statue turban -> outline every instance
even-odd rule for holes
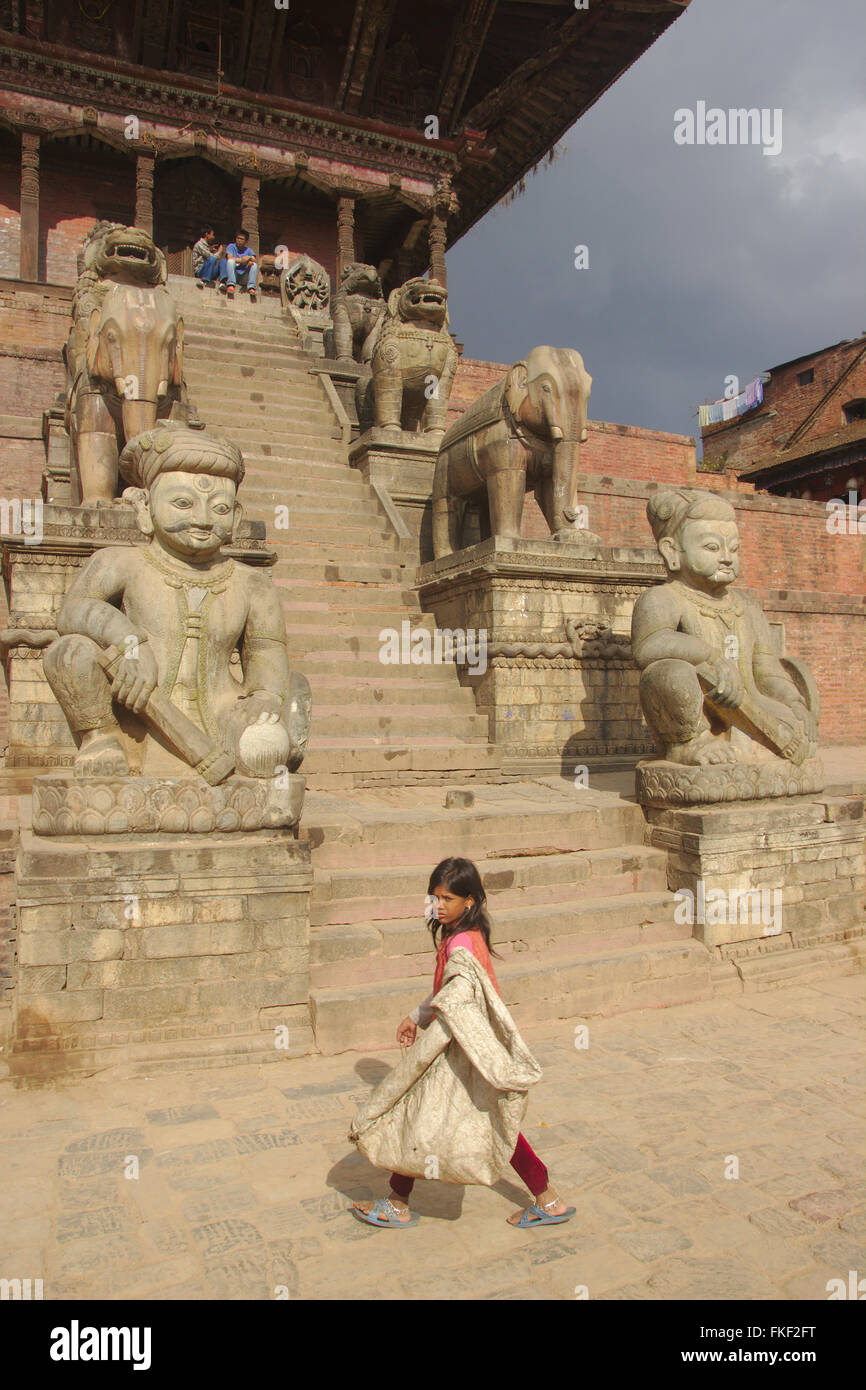
[[[229,440],[177,421],[158,421],[154,427],[136,436],[127,443],[120,456],[118,465],[121,476],[130,484],[148,490],[160,474],[172,472],[206,474],[231,479],[239,486],[245,471],[241,450]]]
[[[656,541],[675,535],[685,520],[736,520],[736,514],[732,506],[723,498],[706,491],[682,488],[658,491],[652,496],[647,505],[646,513]]]

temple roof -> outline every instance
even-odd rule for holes
[[[0,79],[5,88],[59,99],[117,104],[122,85],[145,79],[164,88],[168,79],[180,115],[214,122],[229,133],[245,111],[279,143],[298,146],[297,130],[285,137],[279,127],[286,111],[322,120],[345,131],[348,160],[375,159],[375,142],[398,141],[430,169],[431,146],[450,155],[455,202],[447,229],[450,245],[546,155],[566,131],[686,8],[690,0],[590,0],[585,9],[576,9],[574,0],[442,0],[422,5],[415,0],[293,0],[285,10],[262,0],[179,0],[113,0],[91,8],[82,0],[0,2]],[[439,141],[424,137],[434,114],[439,122]],[[93,81],[95,72],[113,73],[114,82]],[[147,115],[147,94],[140,90],[140,109]]]

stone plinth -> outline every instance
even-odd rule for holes
[[[147,539],[138,528],[132,507],[122,502],[100,508],[45,503],[43,510],[41,542],[23,535],[2,538],[2,569],[9,599],[9,618],[0,650],[4,654],[9,695],[7,767],[55,768],[71,766],[76,750],[68,725],[42,671],[43,648],[55,633],[57,615],[66,592],[84,561],[98,549],[111,545],[142,545]],[[257,566],[272,566],[277,555],[266,544],[263,522],[243,522],[239,528],[235,544],[222,550],[224,555]]]
[[[283,830],[221,835],[110,836],[102,840],[41,838],[23,830],[14,871],[18,926],[11,1067],[14,1076],[59,1076],[121,1064],[199,1060],[212,1065],[250,1053],[265,1061],[312,1050],[308,1011],[310,847]]]
[[[33,833],[43,836],[148,833],[156,832],[206,834],[296,826],[301,816],[306,780],[303,775],[284,773],[281,779],[232,776],[214,787],[200,777],[75,777],[58,773],[33,779]]]
[[[410,535],[417,538],[419,562],[432,560],[432,490],[434,470],[441,436],[407,431],[386,430],[371,428],[362,433],[349,448],[349,461],[371,485],[385,489],[399,512]]]
[[[771,951],[795,950],[863,936],[865,930],[863,913],[866,833],[862,798],[800,798],[689,809],[647,809],[651,845],[668,851],[667,886],[682,893],[678,920],[688,921],[689,893],[693,903],[693,934],[710,947],[720,947],[724,959],[736,959],[740,943],[762,943]]]
[[[661,578],[662,569],[653,550],[607,547],[590,542],[568,545],[549,540],[529,541],[494,538],[422,567],[417,574],[421,607],[434,614],[438,628],[487,633],[487,670],[474,676],[466,666],[457,666],[461,682],[474,687],[479,711],[489,714],[491,738],[504,758],[503,770],[517,773],[542,771],[572,776],[576,766],[628,761],[656,749],[641,718],[638,690],[639,674],[632,660],[628,634],[632,608],[637,595]]]

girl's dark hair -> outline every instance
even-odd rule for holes
[[[464,858],[452,857],[442,860],[431,873],[428,885],[428,894],[434,894],[436,887],[442,885],[459,897],[472,897],[474,901],[448,933],[449,936],[465,930],[476,929],[480,931],[490,954],[498,956],[490,944],[491,926],[486,910],[486,895],[478,869],[474,863]],[[428,919],[434,945],[438,945],[438,937],[443,925],[435,919]]]

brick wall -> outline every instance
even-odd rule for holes
[[[761,406],[734,421],[705,427],[702,432],[705,462],[709,465],[733,468],[739,471],[784,445],[794,431],[821,402],[826,393],[831,393],[798,441],[798,447],[838,430],[844,423],[843,404],[852,399],[866,397],[866,338],[862,337],[829,348],[772,370],[771,379],[764,384],[764,398]],[[814,374],[812,382],[801,386],[796,378],[810,369]],[[861,355],[860,360],[838,388],[831,390],[845,371]]]

